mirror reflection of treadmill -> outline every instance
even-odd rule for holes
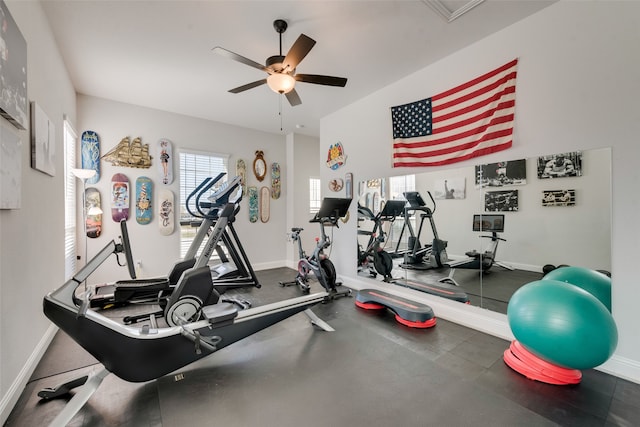
[[[470,299],[466,292],[458,286],[454,286],[446,283],[429,283],[407,278],[398,278],[390,280],[393,284],[444,298],[460,302],[466,304],[470,304]],[[410,208],[416,208],[420,209],[426,205],[424,201],[418,192],[406,192],[404,195]],[[404,201],[403,202],[402,210],[404,214]]]

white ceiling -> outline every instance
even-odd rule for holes
[[[297,132],[318,137],[320,118],[441,59],[477,40],[508,26],[552,4],[557,0],[506,0],[440,1],[436,6],[432,0],[416,1],[186,1],[42,0],[44,9],[74,85],[78,93],[275,133]],[[303,104],[291,108],[284,97],[273,92],[265,85],[237,94],[227,93],[229,89],[267,77],[262,71],[217,55],[210,49],[220,46],[260,63],[279,52],[278,35],[272,26],[275,19],[284,19],[290,24],[283,36],[283,55],[302,32],[318,42],[297,68],[297,73],[330,75],[349,78],[345,88],[299,83],[295,86]],[[282,116],[278,116],[282,100]]]

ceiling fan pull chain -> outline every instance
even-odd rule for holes
[[[282,99],[283,95],[281,93],[279,97],[279,107],[280,125],[280,130],[282,133],[283,129],[283,125],[282,110]]]

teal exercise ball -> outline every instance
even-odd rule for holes
[[[543,278],[545,280],[556,280],[572,284],[585,290],[597,298],[611,313],[611,278],[600,272],[583,267],[573,266],[569,266],[557,269],[546,274]]]
[[[589,369],[604,363],[613,353],[617,345],[618,335],[613,317],[603,304],[590,293],[576,286],[561,281],[544,279],[526,284],[514,293],[507,307],[507,317],[514,336],[526,349],[546,361],[568,369]]]

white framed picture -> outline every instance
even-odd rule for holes
[[[47,174],[51,176],[55,176],[55,129],[53,124],[43,110],[36,102],[31,102],[31,167]]]

